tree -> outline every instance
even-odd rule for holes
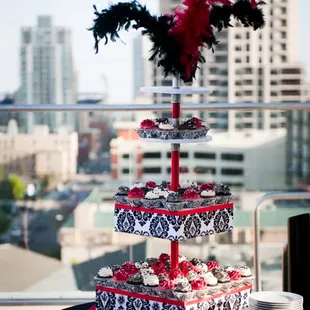
[[[0,184],[0,199],[8,200],[12,200],[13,198],[13,194],[12,185],[10,181],[8,180],[3,180]]]
[[[14,200],[19,200],[24,198],[25,194],[25,185],[23,181],[16,175],[12,175],[9,179],[12,189],[12,196]]]
[[[10,221],[7,215],[8,214],[6,214],[0,210],[0,235],[4,233],[9,229],[10,225]]]

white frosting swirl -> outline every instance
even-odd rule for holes
[[[197,280],[198,278],[197,272],[196,274],[194,271],[190,271],[189,273],[188,271],[187,277],[188,281],[192,282],[193,281]]]
[[[142,188],[144,186],[141,182],[138,182],[134,183],[131,187],[131,189],[136,188]]]
[[[111,268],[109,267],[105,267],[101,268],[98,272],[98,276],[104,278],[106,278],[113,277],[113,273]]]
[[[147,262],[136,262],[135,265],[136,268],[141,269],[147,269],[149,266]]]
[[[145,195],[145,199],[156,199],[160,198],[160,193],[159,193],[155,191],[150,191]]]
[[[184,181],[180,184],[182,188],[184,188],[197,187],[197,183],[193,181],[187,180],[185,181]]]
[[[154,188],[152,192],[153,192],[159,196],[158,198],[161,197],[167,198],[170,192],[165,190],[163,190],[158,187]]]
[[[159,129],[164,130],[173,130],[174,128],[175,127],[171,124],[170,123],[166,124],[160,123],[158,127]]]
[[[242,277],[248,277],[252,276],[252,274],[250,268],[246,266],[241,266],[243,267],[238,267],[237,269]]]
[[[177,277],[176,279],[172,280],[172,281],[174,285],[178,285],[179,283],[188,284],[189,282],[187,278],[183,277]]]
[[[196,268],[201,271],[207,273],[208,271],[208,267],[205,263],[201,263],[197,265],[196,264]]]
[[[205,190],[201,192],[201,196],[204,197],[214,197],[216,193],[215,192],[214,190]]]
[[[217,285],[218,281],[218,279],[211,273],[213,272],[208,272],[200,277],[202,277],[202,278],[206,280],[207,284],[208,285],[212,286]]]
[[[141,274],[144,275],[154,274],[154,270],[151,268],[141,268],[140,271]]]
[[[143,275],[143,284],[146,286],[158,286],[159,284],[159,280],[157,276],[152,274],[146,274],[148,275]]]

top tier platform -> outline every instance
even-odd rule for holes
[[[211,92],[213,91],[208,88],[196,87],[183,87],[179,88],[167,87],[141,87],[140,90],[141,92],[148,93],[166,94],[177,95],[187,95],[202,94],[206,94]]]

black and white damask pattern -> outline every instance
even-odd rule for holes
[[[96,310],[165,310],[244,310],[249,309],[249,298],[250,290],[246,290],[241,292],[240,292],[204,302],[198,303],[193,305],[183,306],[171,305],[171,304],[148,300],[117,294],[100,291],[97,291],[96,296]]]
[[[205,236],[219,233],[232,231],[233,227],[233,208],[223,209],[213,211],[182,216],[165,215],[133,210],[126,210],[115,208],[115,223],[114,227],[116,232],[121,232],[170,240],[173,241],[178,241],[195,238],[201,236]]]

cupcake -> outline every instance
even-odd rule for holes
[[[112,269],[113,273],[116,271],[121,269],[121,266],[119,265],[113,265],[111,269]]]
[[[200,134],[203,136],[204,136],[208,133],[209,129],[206,124],[205,121],[202,120],[196,117],[192,117],[191,119],[195,124],[198,130],[199,129],[203,129],[203,133]]]
[[[169,193],[169,190],[167,189],[165,189],[161,187],[157,187],[153,189],[153,192],[157,194],[158,194],[160,199],[164,200],[168,197]]]
[[[169,273],[169,279],[173,280],[173,281],[179,278],[183,277],[183,275],[182,271],[178,268],[174,269],[172,269]]]
[[[139,273],[135,274],[131,274],[127,282],[128,286],[128,290],[134,293],[142,293],[142,289],[143,279],[142,275]]]
[[[186,180],[182,182],[181,181],[180,188],[187,190],[185,189],[193,189],[198,192],[199,190],[199,188],[196,182],[190,180]]]
[[[147,275],[143,275],[143,283],[144,287],[142,289],[145,294],[157,296],[158,295],[157,290],[157,289],[159,285],[159,280],[157,276],[153,274],[149,274]]]
[[[100,281],[100,284],[104,285],[109,287],[112,281],[113,273],[112,268],[108,267],[104,267],[99,270],[95,279],[98,281]]]
[[[235,270],[235,268],[230,265],[225,265],[223,269],[224,269],[225,272],[230,272]]]
[[[173,212],[179,211],[183,209],[185,205],[185,203],[182,199],[182,195],[176,192],[170,192],[166,200],[164,200],[164,207],[170,211]]]
[[[231,191],[230,193],[230,188],[228,185],[220,184],[215,187],[216,197],[216,204],[225,204],[230,202],[232,198]]]
[[[200,129],[198,130],[196,123],[196,122],[191,119],[186,120],[182,121],[179,127],[180,133],[180,139],[185,139],[187,140],[196,139],[202,136],[200,134],[201,130]]]
[[[149,264],[145,261],[139,261],[135,263],[135,267],[140,270],[143,269],[145,269],[149,267]]]
[[[181,282],[177,284],[174,293],[174,297],[179,300],[185,302],[194,299],[195,294],[192,290],[191,284],[188,282]]]
[[[235,270],[232,270],[227,272],[229,276],[232,283],[232,288],[236,288],[241,287],[243,282],[241,280],[241,276],[239,272]]]
[[[160,297],[163,298],[167,299],[171,299],[174,297],[173,292],[173,291],[175,288],[175,286],[172,281],[168,279],[163,279],[165,280],[161,281],[158,287],[158,292]]]
[[[190,263],[192,262],[186,261],[182,261],[181,263],[180,261],[178,268],[179,266],[179,268],[182,272],[185,277],[187,276],[190,271],[195,271],[195,267]]]
[[[205,183],[200,186],[200,194],[202,201],[201,207],[202,206],[211,206],[215,205],[216,201],[215,187],[214,186],[212,183]]]
[[[169,279],[169,277],[168,273],[162,273],[158,274],[159,283],[163,282],[165,280]]]
[[[208,266],[204,263],[200,263],[198,264],[194,267],[198,270],[196,271],[200,271],[206,273],[210,270],[209,269]]]
[[[142,200],[143,205],[145,208],[154,209],[158,209],[160,208],[162,204],[162,200],[160,198],[160,192],[153,190],[151,190],[145,194],[145,198],[143,199]]]
[[[252,282],[254,278],[252,275],[252,273],[249,267],[245,266],[240,266],[242,267],[238,267],[236,270],[240,273],[243,284],[244,285],[248,285],[252,284]]]
[[[218,282],[218,279],[214,276],[212,272],[208,272],[201,276],[206,280],[207,284],[207,285],[212,287],[217,286]]]
[[[149,266],[153,266],[151,265],[159,260],[158,259],[153,257],[149,257],[151,258],[147,258],[146,261],[149,265]]]
[[[161,274],[166,272],[165,265],[164,263],[160,261],[157,261],[153,263],[151,267],[154,271],[155,276],[156,275]]]
[[[145,275],[149,275],[154,274],[154,270],[151,268],[142,268],[141,270],[140,268],[140,272],[143,276]]]
[[[187,273],[186,277],[190,283],[191,282],[198,280],[199,277],[198,276],[196,272],[192,270],[191,270]]]
[[[215,261],[210,261],[206,263],[207,266],[209,271],[211,271],[216,268],[218,268],[218,263]]]
[[[175,128],[169,119],[164,119],[158,124],[159,133],[158,137],[161,139],[165,140],[178,139],[179,137],[179,131],[177,130],[175,130]]]
[[[200,259],[196,258],[194,258],[190,261],[194,267],[195,266],[196,266],[202,263]]]
[[[221,284],[221,289],[224,291],[226,291],[231,288],[231,281],[229,276],[228,273],[221,269],[216,268],[212,270],[213,275],[217,278],[219,284]]]
[[[147,181],[145,186],[149,189],[153,189],[157,187],[156,183],[152,181],[148,181],[148,183]]]
[[[128,194],[128,200],[131,206],[134,207],[139,207],[143,206],[143,204],[142,200],[144,199],[145,195],[142,189],[137,187],[135,187],[129,191]]]
[[[184,193],[182,199],[186,202],[185,207],[188,208],[197,208],[201,206],[202,201],[198,192],[192,189],[187,189]]]
[[[196,298],[199,299],[205,298],[207,295],[207,282],[202,278],[195,280],[191,282],[191,286]]]
[[[135,265],[135,264],[130,262],[126,262],[122,264],[122,269],[126,271],[129,275],[135,274],[139,272],[139,270]]]
[[[120,204],[124,204],[124,205],[128,204],[128,198],[127,200],[129,189],[130,191],[129,187],[124,186],[120,186],[122,187],[119,187],[117,192],[114,196],[115,202]]]
[[[123,290],[126,289],[127,286],[126,283],[129,279],[130,276],[129,275],[126,271],[121,269],[114,272],[113,279],[116,288]]]
[[[148,119],[141,121],[140,127],[137,131],[138,134],[140,138],[144,138],[148,139],[153,138],[158,138],[157,134],[158,132],[157,128],[156,130],[156,125],[154,121],[149,119]]]
[[[169,260],[170,260],[170,255],[166,253],[162,253],[159,257],[159,261],[160,261],[164,263]]]

